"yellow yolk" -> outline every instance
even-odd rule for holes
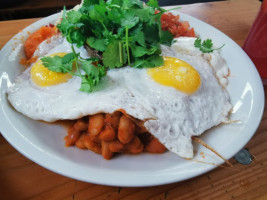
[[[154,80],[160,84],[167,86],[173,87],[182,92],[189,94],[191,94],[197,91],[201,84],[201,79],[199,74],[192,66],[185,62],[179,59],[170,57],[164,57],[164,66],[160,67],[152,68],[147,71],[148,75],[150,75]]]
[[[42,87],[51,86],[63,83],[68,81],[72,76],[71,74],[67,73],[54,72],[49,70],[43,65],[41,60],[38,60],[34,65],[31,70],[30,72],[32,81],[37,85]],[[62,57],[67,54],[65,53],[54,53],[56,54],[51,54],[50,57],[57,56]]]

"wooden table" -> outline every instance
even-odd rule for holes
[[[130,200],[151,199],[155,200],[164,199],[192,199],[196,200],[221,199],[237,199],[244,200],[248,199],[267,200],[267,112],[265,108],[265,112],[261,123],[255,135],[246,146],[255,158],[254,162],[247,166],[239,164],[233,159],[229,160],[234,164],[235,171],[224,168],[218,168],[210,172],[195,178],[185,181],[156,187],[138,188],[125,188],[104,186],[81,182],[59,175],[47,170],[27,159],[18,152],[0,135],[0,199],[47,199],[51,200],[56,199],[125,199]],[[257,0],[233,0],[221,2],[195,4],[183,6],[181,12],[189,14],[212,25],[225,33],[240,45],[242,45],[260,7],[260,2]],[[0,48],[15,34],[20,30],[39,19],[29,19],[27,20],[5,21],[0,23]]]

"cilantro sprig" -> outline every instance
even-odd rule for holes
[[[99,60],[95,58],[91,58],[85,59],[82,58],[79,53],[76,53],[73,47],[72,45],[72,50],[73,52],[67,54],[62,57],[55,55],[57,56],[49,57],[45,57],[41,58],[42,64],[50,70],[55,72],[68,73],[72,74],[73,76],[77,76],[81,78],[81,84],[80,91],[87,92],[92,92],[95,86],[99,84],[100,80],[106,75],[106,68],[103,66],[99,64]],[[83,73],[81,73],[80,67],[83,71]]]
[[[84,0],[82,6],[78,11],[72,10],[68,12],[64,9],[61,23],[57,25],[58,28],[63,35],[67,38],[68,42],[75,44],[79,47],[85,44],[98,51],[102,54],[103,60],[103,65],[108,68],[116,68],[124,66],[127,64],[133,67],[153,67],[163,65],[163,60],[160,55],[161,53],[160,44],[170,45],[173,38],[172,34],[170,32],[162,30],[160,17],[166,10],[159,7],[157,0],[149,0],[147,4],[149,6],[144,6],[143,2],[139,0],[111,0],[107,1],[99,0]],[[152,63],[146,62],[152,58],[156,60]],[[156,9],[160,11],[158,14],[155,14]]]
[[[209,53],[215,51],[213,50],[218,50],[222,48],[224,45],[224,43],[221,47],[217,48],[213,48],[213,43],[211,39],[207,39],[202,42],[203,41],[199,38],[197,38],[194,43],[194,46],[200,49],[200,51],[202,51],[204,53]]]
[[[79,10],[75,10],[67,11],[64,6],[61,22],[56,26],[69,43],[74,44],[78,47],[85,45],[100,53],[99,60],[94,58],[86,59],[81,58],[79,53],[76,53],[74,48],[72,47],[73,52],[66,55],[62,58],[58,56],[50,57],[45,57],[41,59],[45,67],[52,71],[72,74],[81,78],[81,91],[92,92],[94,88],[106,74],[107,69],[117,68],[127,65],[137,68],[141,68],[154,67],[163,65],[163,59],[161,55],[161,50],[160,45],[162,44],[170,46],[174,36],[169,32],[161,29],[161,16],[166,10],[159,7],[157,0],[149,0],[146,7],[141,0],[84,0]]]

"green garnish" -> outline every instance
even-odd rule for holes
[[[140,66],[140,60],[146,60],[152,56],[155,57],[161,57],[160,44],[170,45],[173,38],[172,34],[167,31],[163,31],[161,28],[160,16],[166,11],[158,6],[157,0],[151,0],[146,4],[149,6],[144,6],[142,1],[138,0],[110,0],[106,1],[102,0],[85,0],[78,11],[73,10],[68,12],[64,9],[63,15],[61,23],[57,26],[61,33],[67,38],[68,42],[75,44],[79,47],[86,43],[87,45],[103,54],[103,63],[106,68],[114,68],[121,67],[127,64],[131,66],[148,67],[153,67],[162,65],[163,63],[162,59],[155,59],[159,62],[154,62],[153,65],[143,62],[142,66]],[[155,14],[156,9],[161,13]]]
[[[166,10],[159,7],[157,0],[149,0],[146,7],[141,0],[84,0],[82,6],[78,11],[72,10],[68,12],[64,9],[61,23],[56,26],[69,43],[76,44],[78,48],[85,44],[101,53],[103,66],[99,64],[97,66],[93,65],[91,59],[84,60],[73,49],[72,53],[66,55],[62,58],[58,56],[50,57],[45,57],[41,59],[45,67],[52,71],[68,73],[78,76],[82,78],[82,84],[80,90],[87,92],[91,92],[105,74],[107,69],[122,67],[127,64],[132,67],[139,68],[154,67],[163,65],[163,58],[160,56],[161,52],[160,44],[164,44],[170,46],[174,36],[170,32],[161,30],[161,16]],[[76,68],[76,73],[71,72],[73,64]],[[80,72],[80,67],[86,72],[83,76]],[[155,14],[156,9],[159,13]]]
[[[86,92],[92,92],[94,88],[98,84],[102,77],[106,76],[106,69],[102,65],[98,64],[99,59],[93,58],[84,59],[80,57],[79,53],[76,53],[73,47],[72,48],[73,52],[67,54],[63,57],[58,56],[50,57],[45,57],[41,58],[42,64],[50,70],[55,72],[68,73],[72,74],[72,75],[80,77],[82,80],[80,90]],[[85,73],[81,75],[80,68],[81,67]],[[74,74],[73,69],[73,65],[76,69],[76,71]]]
[[[204,40],[201,44],[201,39],[199,38],[197,38],[194,43],[194,46],[200,49],[200,51],[202,51],[204,53],[209,53],[215,51],[213,50],[218,50],[222,48],[224,45],[224,43],[221,47],[217,48],[213,49],[215,48],[211,48],[213,47],[213,43],[211,39],[208,39]]]

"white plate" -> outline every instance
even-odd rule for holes
[[[32,32],[41,26],[54,22],[58,15],[53,15],[36,22],[29,26],[15,36],[5,45],[0,54],[0,101],[1,105],[0,110],[0,127],[2,134],[8,141],[13,146],[20,152],[28,158],[42,166],[55,172],[75,179],[98,184],[122,186],[149,186],[170,183],[188,179],[204,173],[216,167],[215,165],[185,160],[172,153],[168,152],[160,155],[147,154],[133,155],[124,155],[118,156],[111,160],[107,161],[100,156],[89,151],[82,150],[75,148],[65,148],[63,139],[66,134],[66,130],[58,124],[49,124],[32,120],[16,112],[10,105],[7,100],[5,92],[8,86],[23,69],[18,63],[20,58],[12,56],[16,50],[21,54],[22,50],[20,41],[27,37],[29,31]],[[261,80],[252,62],[240,47],[227,36],[213,27],[188,15],[180,14],[183,20],[188,20],[203,39],[212,38],[216,46],[225,45],[222,50],[222,55],[226,60],[231,71],[228,89],[234,109],[230,119],[239,120],[243,123],[235,123],[228,125],[221,125],[206,132],[201,138],[223,156],[228,159],[238,152],[250,139],[255,132],[261,120],[264,106],[264,94]],[[195,160],[218,164],[224,162],[208,150],[201,146],[196,144],[195,146],[196,154]]]

